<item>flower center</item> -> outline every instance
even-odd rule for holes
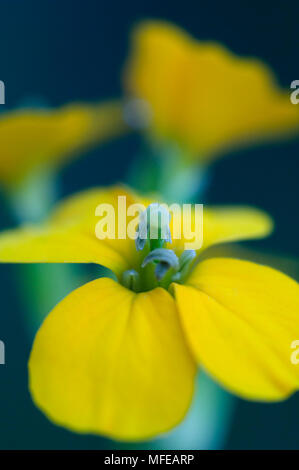
[[[171,243],[170,220],[170,214],[166,208],[162,205],[157,203],[153,203],[142,213],[141,213],[135,241],[137,251],[144,251],[144,256],[141,262],[138,271],[131,269],[124,272],[122,278],[122,284],[126,287],[136,292],[141,292],[150,290],[159,287],[168,288],[172,282],[183,282],[190,270],[196,255],[195,250],[185,250],[179,258],[173,250],[165,248],[165,243]]]

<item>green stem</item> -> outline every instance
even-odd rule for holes
[[[172,202],[183,203],[191,202],[202,196],[206,187],[208,179],[208,171],[207,167],[197,161],[192,160],[191,158],[183,155],[177,149],[169,148],[165,148],[160,160],[160,168],[158,182],[158,191],[162,196],[165,202],[170,203]]]
[[[209,181],[209,172],[207,166],[193,160],[189,157],[184,158],[182,154],[177,148],[169,147],[153,147],[150,142],[144,151],[138,155],[127,177],[127,182],[142,193],[151,193],[156,192],[163,197],[163,202],[170,203],[176,202],[180,203],[193,201],[199,195],[203,194]]]

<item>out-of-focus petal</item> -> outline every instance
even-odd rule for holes
[[[147,102],[152,111],[152,121],[149,129],[155,138],[178,143],[188,155],[204,160],[209,160],[230,149],[264,139],[274,139],[299,131],[299,108],[291,104],[289,94],[280,89],[271,70],[259,60],[239,57],[219,44],[195,40],[182,30],[170,24],[152,21],[140,24],[133,33],[132,50],[125,72],[125,87],[129,94]]]
[[[122,118],[122,105],[117,102],[109,102],[97,105],[77,104],[67,105],[59,109],[47,110],[38,109],[15,111],[1,115],[0,120],[0,181],[7,184],[13,183],[27,173],[33,168],[45,166],[58,166],[77,155],[81,151],[105,140],[123,133],[127,130]]]

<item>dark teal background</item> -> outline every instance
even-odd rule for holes
[[[56,0],[0,0],[0,79],[6,83],[6,104],[1,111],[20,106],[28,100],[35,100],[53,106],[76,100],[94,101],[122,95],[120,74],[128,48],[128,32],[139,19],[154,18],[170,20],[185,28],[199,38],[221,41],[238,54],[260,57],[272,66],[281,84],[288,89],[292,80],[299,79],[298,35],[299,17],[299,1],[248,1],[230,3],[225,1],[142,1]],[[229,156],[215,164],[211,187],[204,202],[219,203],[245,203],[257,205],[272,214],[277,224],[276,232],[270,239],[250,245],[299,258],[298,229],[298,196],[299,140],[253,148]],[[6,344],[6,366],[0,366],[0,449],[81,448],[104,448],[113,444],[99,438],[78,436],[54,426],[32,405],[27,389],[27,360],[31,345],[24,332],[21,301],[16,290],[16,267],[0,266],[1,298],[0,337]],[[250,403],[239,400],[231,431],[227,439],[226,448],[272,449],[279,448],[299,448],[299,394],[284,403],[267,405]],[[136,136],[130,136],[108,144],[89,154],[87,158],[76,161],[61,173],[62,194],[67,194],[91,185],[107,184],[125,179],[130,163],[140,148],[140,139]],[[13,222],[1,202],[1,228],[8,228]],[[217,93],[221,93],[221,76],[219,81]],[[299,320],[298,331],[293,334],[299,338]]]

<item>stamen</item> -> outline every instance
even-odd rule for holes
[[[174,282],[180,282],[184,280],[187,275],[190,271],[192,264],[193,260],[195,259],[197,255],[195,250],[185,250],[182,254],[179,259],[179,269],[174,275],[172,278],[173,283]]]
[[[131,269],[124,272],[123,271],[122,278],[122,284],[129,289],[135,291],[133,292],[138,292],[140,288],[140,275],[133,269]]]
[[[161,262],[159,263],[158,263],[155,269],[155,275],[157,280],[160,281],[162,280],[168,271],[169,271],[170,267],[167,263]]]
[[[179,259],[180,269],[181,272],[185,267],[190,265],[190,264],[196,256],[196,251],[194,250],[185,250],[182,254]]]
[[[157,264],[155,271],[156,280],[160,281],[166,274],[171,268],[176,272],[179,268],[179,260],[173,251],[168,249],[158,248],[149,253],[143,261],[141,267],[143,268],[149,264],[153,262]]]

